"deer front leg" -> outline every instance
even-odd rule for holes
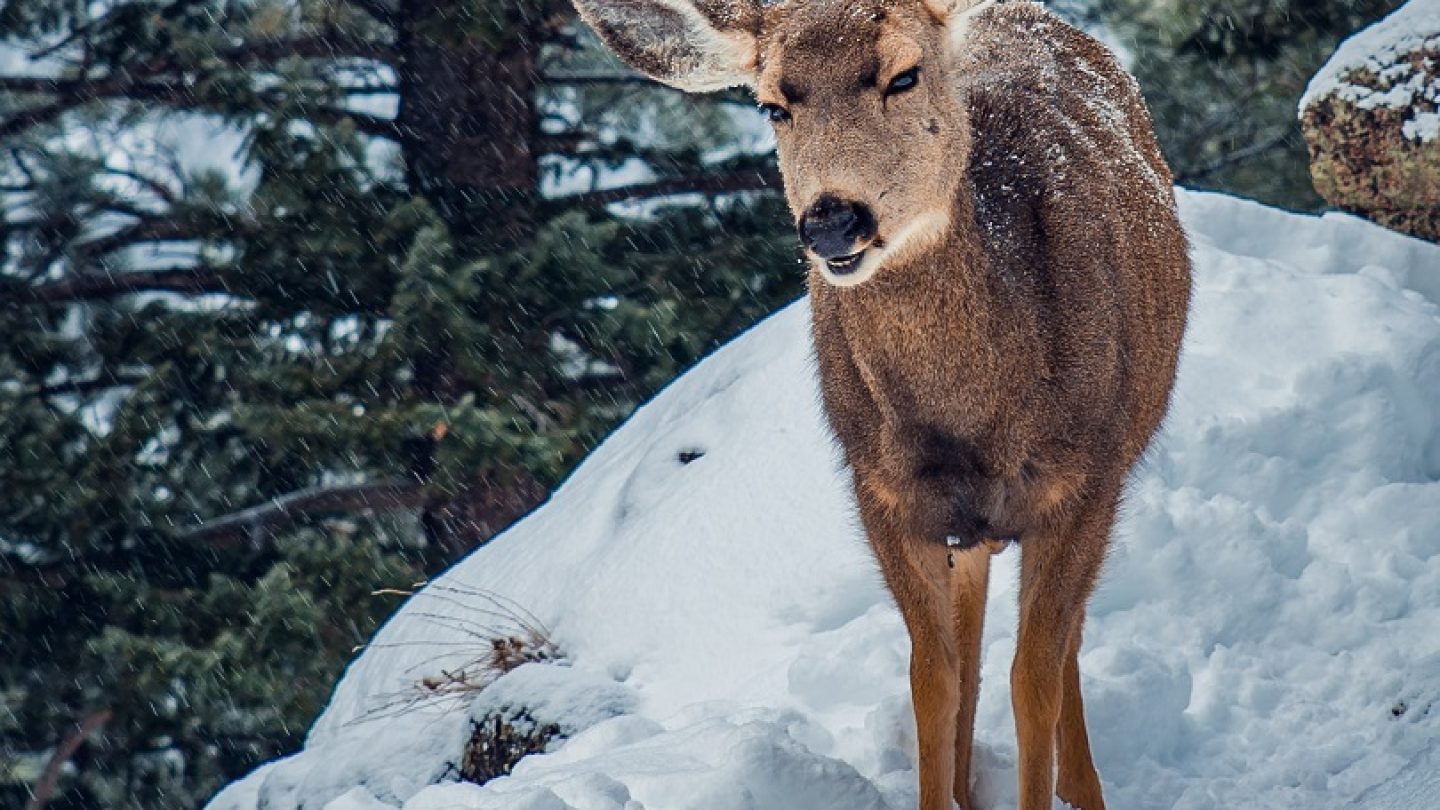
[[[889,490],[870,482],[857,487],[860,510],[867,534],[889,588],[901,612],[911,640],[910,681],[918,744],[919,810],[952,810],[955,786],[957,726],[961,707],[959,667],[950,589],[949,551],[943,544],[906,535],[895,518],[894,499]]]
[[[1049,810],[1056,789],[1055,764],[1058,725],[1064,709],[1068,709],[1066,730],[1059,742],[1066,747],[1061,759],[1072,769],[1090,758],[1080,705],[1078,667],[1074,668],[1073,685],[1067,682],[1067,667],[1076,666],[1074,656],[1087,602],[1102,563],[1113,517],[1113,500],[1104,507],[1077,521],[1069,532],[1031,536],[1022,541],[1020,624],[1011,677],[1012,699],[1019,752],[1020,810]],[[1099,795],[1098,778],[1092,782],[1094,793],[1073,796],[1077,800],[1097,801]],[[1073,690],[1073,705],[1066,706],[1066,688]],[[1096,810],[1103,805],[1081,805],[1082,810]],[[1067,777],[1066,788],[1076,787]]]
[[[959,691],[955,746],[954,800],[965,810],[975,810],[969,794],[970,771],[976,707],[979,691],[981,644],[991,553],[982,548],[954,554],[955,566],[951,573],[951,598],[957,657],[957,675]]]
[[[945,612],[937,611],[913,621],[907,619],[912,643],[910,678],[919,752],[919,810],[952,810],[955,787],[957,722],[961,699],[959,682],[955,675],[958,663]]]

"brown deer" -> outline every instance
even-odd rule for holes
[[[661,81],[693,92],[748,84],[774,126],[785,189],[807,255],[815,348],[826,411],[851,470],[863,526],[912,639],[910,675],[919,746],[919,802],[922,810],[970,807],[969,776],[989,550],[1016,539],[1022,553],[1018,639],[1011,675],[1022,810],[1050,808],[1052,794],[1084,810],[1105,806],[1085,727],[1077,659],[1086,605],[1104,560],[1123,487],[1166,412],[1190,295],[1188,248],[1175,212],[1172,185],[1136,85],[1102,45],[1033,4],[944,0],[575,0],[583,17],[624,61]]]

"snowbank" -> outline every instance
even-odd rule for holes
[[[865,810],[912,807],[914,742],[906,673],[908,641],[858,531],[846,482],[818,409],[802,301],[749,332],[678,380],[613,435],[542,508],[402,607],[350,669],[300,753],[258,770],[216,797],[211,808],[606,810]],[[1440,807],[1440,632],[1440,249],[1345,216],[1304,217],[1217,195],[1184,193],[1180,203],[1196,249],[1197,293],[1173,414],[1148,463],[1137,476],[1104,583],[1093,601],[1082,660],[1092,740],[1111,806],[1126,808]],[[572,666],[527,664],[493,686],[487,703],[532,702],[569,717],[574,737],[485,787],[446,782],[477,707],[438,701],[393,711],[418,680],[478,654],[471,628],[492,623],[474,588],[516,599],[549,625]],[[1005,553],[992,580],[977,731],[979,792],[995,807],[1013,806],[1015,752],[1007,686],[1015,623],[1014,551]]]

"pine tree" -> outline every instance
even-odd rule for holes
[[[800,278],[770,157],[738,146],[757,118],[743,94],[696,100],[638,79],[601,54],[561,0],[123,0],[98,5],[8,0],[0,8],[0,34],[26,59],[0,60],[0,196],[4,209],[0,289],[0,805],[23,806],[37,784],[53,791],[48,807],[191,807],[258,762],[296,747],[344,662],[390,608],[372,590],[412,582],[456,559],[533,506],[615,422],[704,352],[800,291]],[[240,154],[203,169],[184,158],[234,141]],[[53,780],[41,771],[64,758],[68,767]]]
[[[1099,20],[1126,57],[1147,99],[1164,152],[1182,186],[1222,190],[1297,209],[1316,209],[1324,205],[1310,184],[1307,151],[1299,129],[1296,106],[1311,77],[1346,36],[1397,7],[1401,0],[1095,0],[1089,11],[1091,21]]]

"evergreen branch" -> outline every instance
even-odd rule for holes
[[[259,505],[179,531],[176,535],[177,540],[222,543],[257,539],[261,532],[283,528],[312,515],[327,513],[349,513],[366,510],[389,510],[413,508],[423,505],[427,497],[422,483],[416,480],[392,479],[384,481],[353,485],[307,488],[272,499],[269,503]]]
[[[178,268],[97,275],[84,275],[32,286],[22,286],[14,291],[12,300],[22,303],[58,304],[99,299],[120,295],[148,292],[167,292],[189,294],[226,294],[231,292],[227,283],[228,274],[219,268]]]
[[[398,28],[398,22],[395,11],[382,0],[344,0],[348,4],[354,6],[384,25],[393,28]]]
[[[107,723],[114,714],[109,708],[87,715],[81,722],[67,734],[50,758],[31,792],[31,796],[25,806],[26,810],[42,810],[51,799],[65,765],[74,755],[81,745]]]
[[[762,190],[777,190],[782,187],[779,172],[770,168],[743,171],[672,178],[657,181],[553,198],[553,202],[568,206],[595,208],[614,203],[692,193],[705,194],[716,194]]]

